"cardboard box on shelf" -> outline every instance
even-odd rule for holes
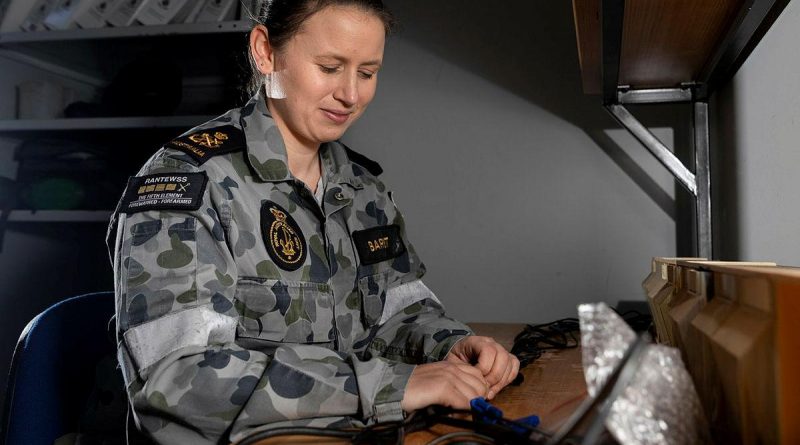
[[[79,12],[75,18],[75,22],[79,27],[87,29],[105,27],[109,25],[107,21],[109,14],[115,10],[119,4],[127,0],[84,0],[89,3],[89,7]]]
[[[138,22],[144,25],[164,25],[175,22],[182,23],[197,1],[191,2],[187,0],[147,0],[138,12],[135,18]]]
[[[20,26],[23,31],[35,32],[36,31],[45,31],[44,20],[50,12],[57,4],[59,0],[37,0],[32,9],[30,9],[29,13]]]
[[[2,20],[0,23],[0,32],[17,32],[22,30],[21,26],[33,9],[39,3],[28,0],[5,0],[0,3],[0,13]]]
[[[121,27],[130,26],[136,23],[136,17],[143,6],[145,6],[147,0],[123,0],[114,5],[114,8],[109,11],[105,18],[108,23],[116,27]]]
[[[238,4],[236,0],[206,0],[204,7],[196,19],[196,22],[200,23],[217,22],[235,19]]]

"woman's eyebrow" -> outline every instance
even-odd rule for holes
[[[332,54],[322,54],[315,57],[317,59],[333,59],[339,62],[344,63],[348,63],[352,61],[346,57],[338,55]],[[375,59],[360,63],[359,66],[374,66],[378,68],[382,67],[382,61],[379,59]]]

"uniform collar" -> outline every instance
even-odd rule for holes
[[[350,161],[345,148],[339,141],[327,142],[320,147],[320,155],[322,167],[328,183],[348,184],[357,189],[363,188],[363,182],[361,178],[364,171]]]
[[[256,93],[241,110],[240,122],[246,138],[246,160],[261,180],[268,182],[277,182],[290,180],[292,177],[289,170],[285,145],[282,137],[260,93]]]
[[[266,182],[275,182],[288,181],[293,179],[288,167],[288,159],[284,141],[260,93],[256,93],[241,110],[240,121],[246,140],[246,160],[260,179]],[[363,184],[360,177],[364,170],[355,167],[349,159],[343,145],[337,141],[322,144],[320,148],[320,155],[323,172],[328,183],[349,184],[356,188],[362,188]]]

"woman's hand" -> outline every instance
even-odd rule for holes
[[[401,403],[402,410],[408,412],[432,405],[442,405],[457,409],[470,409],[470,401],[477,397],[486,397],[489,391],[489,384],[477,368],[468,364],[459,363],[452,361],[443,361],[416,366],[407,384],[404,397]]]
[[[453,363],[475,365],[490,386],[488,393],[488,398],[493,399],[497,393],[515,379],[519,370],[519,360],[513,355],[508,352],[492,338],[479,336],[469,336],[456,343],[444,360]]]

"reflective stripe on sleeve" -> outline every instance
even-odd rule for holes
[[[203,306],[170,314],[127,330],[124,334],[124,339],[130,353],[140,373],[171,353],[186,347],[229,343],[234,341],[237,322],[235,318],[223,315],[206,306]]]
[[[386,293],[386,299],[384,309],[380,320],[378,324],[382,324],[395,315],[407,307],[415,303],[424,299],[429,298],[441,305],[441,303],[436,296],[421,280],[417,279],[388,289]]]

